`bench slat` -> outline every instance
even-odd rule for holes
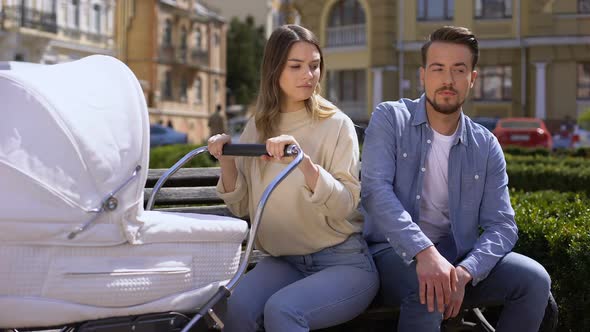
[[[218,196],[215,187],[189,187],[169,188],[163,187],[158,193],[155,201],[156,205],[175,205],[182,204],[180,205],[191,204],[220,204],[224,202]],[[151,195],[153,188],[144,188],[144,204],[146,203]]]
[[[220,174],[220,168],[181,168],[173,176],[169,178],[164,187],[191,187],[214,186],[216,185]],[[160,177],[168,170],[166,169],[149,169],[146,185],[147,188],[152,188]]]

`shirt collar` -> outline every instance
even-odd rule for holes
[[[422,94],[419,100],[416,111],[413,118],[412,123],[413,126],[419,126],[417,125],[427,124],[426,103],[426,99],[425,94]],[[453,141],[453,145],[460,143],[465,144],[463,145],[468,146],[466,123],[465,116],[461,110],[459,123],[459,127],[455,136],[455,140]]]

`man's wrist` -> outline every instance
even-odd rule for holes
[[[456,268],[457,278],[458,276],[459,282],[460,284],[465,285],[469,283],[473,278],[472,276],[466,268],[460,265],[459,264]]]
[[[427,247],[419,252],[415,255],[415,259],[418,261],[434,257],[437,252],[436,247],[435,249],[434,245],[431,245]]]

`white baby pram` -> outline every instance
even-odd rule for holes
[[[178,317],[204,316],[218,300],[227,295],[245,269],[260,215],[270,192],[301,160],[301,153],[267,190],[251,227],[245,260],[240,264],[241,245],[248,231],[246,221],[222,216],[150,211],[155,194],[164,181],[190,158],[207,148],[197,149],[177,163],[158,183],[145,211],[143,207],[143,190],[147,177],[149,149],[149,120],[143,92],[133,73],[121,61],[105,56],[92,56],[71,63],[0,72],[0,270],[0,329],[35,329],[60,326],[80,327],[80,322],[134,316],[128,325],[122,321],[123,330],[142,331],[140,322],[155,321],[144,330],[161,330],[165,324],[169,331],[192,327]],[[92,331],[109,331],[108,326],[100,325]]]

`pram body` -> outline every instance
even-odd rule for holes
[[[0,156],[0,328],[30,328],[55,326],[96,319],[172,311],[193,312],[210,298],[237,270],[243,241],[248,231],[247,223],[240,219],[210,215],[188,214],[143,210],[143,189],[146,181],[149,161],[149,120],[143,92],[133,73],[121,61],[105,56],[92,56],[71,63],[0,72]]]

